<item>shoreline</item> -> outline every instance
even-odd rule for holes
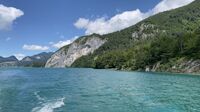
[[[19,69],[23,68],[28,69],[87,69],[102,70],[108,70],[120,72],[133,72],[146,73],[161,74],[165,74],[180,75],[195,76],[200,76],[200,73],[189,73],[175,72],[164,72],[154,71],[150,71],[148,72],[144,70],[145,71],[139,71],[135,70],[137,71],[129,70],[118,70],[114,68],[108,69],[103,69],[89,68],[82,68],[76,67],[78,68],[74,67],[60,68],[52,68],[38,67],[0,67],[0,71],[2,69]]]

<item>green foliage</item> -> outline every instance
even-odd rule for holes
[[[35,62],[30,66],[33,67],[44,67],[45,65],[45,63],[39,62]]]
[[[94,60],[92,55],[91,54],[87,56],[83,56],[79,59],[74,62],[71,66],[74,67],[79,67],[90,68],[94,68]]]
[[[97,59],[95,61],[95,68],[113,68],[122,69],[124,65],[125,62],[127,61],[126,58],[127,53],[122,51],[113,51],[108,53],[107,53],[104,55],[97,57]]]
[[[43,62],[34,62],[30,63],[27,63],[23,66],[26,67],[39,67],[37,68],[41,67],[45,67],[45,63]]]

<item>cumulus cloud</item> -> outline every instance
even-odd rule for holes
[[[56,42],[58,43],[50,42],[50,44],[55,48],[60,48],[70,44],[79,37],[77,36],[74,37],[74,38],[67,40]]]
[[[85,25],[86,27],[89,23],[89,19],[82,18],[78,18],[80,19],[74,24],[77,28],[85,28]]]
[[[47,46],[33,45],[29,45],[25,44],[23,47],[24,50],[37,51],[42,51],[49,50],[49,47]]]
[[[17,53],[19,54],[14,54],[14,55],[18,60],[22,60],[26,55],[25,55],[21,53]]]
[[[155,6],[155,7],[147,12],[142,12],[138,9],[131,11],[126,11],[122,13],[116,15],[108,19],[107,19],[104,17],[98,18],[94,20],[90,20],[85,18],[79,18],[74,24],[74,26],[80,29],[86,29],[85,34],[93,34],[91,33],[105,34],[121,30],[127,27],[131,26],[148,17],[158,13],[172,9],[174,9],[188,4],[194,1],[195,0],[162,0],[162,1]]]
[[[142,19],[146,18],[146,14],[142,13],[138,8],[137,10],[131,11],[127,11],[120,14],[118,14],[108,20],[105,17],[99,18],[93,21],[89,20],[90,19],[81,18],[74,24],[77,28],[82,29],[86,29],[86,34],[98,33],[99,34],[104,34],[116,31],[122,29],[126,28],[127,27],[137,23],[139,21],[144,20]]]
[[[155,6],[153,10],[152,9],[153,14],[155,14],[165,11],[173,9],[180,7],[181,7],[190,3],[194,1],[195,0],[162,0],[160,3]]]
[[[18,18],[24,15],[24,12],[19,9],[17,9],[13,7],[7,7],[1,4],[0,5],[0,30],[6,30],[10,29],[14,21]]]

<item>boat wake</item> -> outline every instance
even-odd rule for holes
[[[45,98],[43,98],[39,95],[39,91],[35,92],[34,93],[34,94],[39,101],[45,101]]]
[[[65,105],[64,100],[66,99],[64,97],[62,98],[57,99],[49,101],[45,101],[45,99],[39,96],[38,93],[39,92],[35,93],[36,97],[38,98],[38,100],[45,102],[40,105],[40,106],[33,108],[31,112],[54,112],[54,108],[55,109],[59,108]]]

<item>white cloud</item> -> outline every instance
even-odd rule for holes
[[[24,50],[37,51],[44,51],[49,49],[50,48],[46,46],[34,45],[29,45],[25,44],[23,47]]]
[[[26,55],[19,53],[18,54],[14,54],[14,55],[18,60],[22,60]]]
[[[78,18],[80,19],[74,24],[77,28],[85,28],[85,25],[86,27],[89,23],[90,22],[89,19],[82,18]]]
[[[93,34],[91,33],[105,34],[121,30],[127,27],[131,26],[148,17],[158,13],[161,12],[176,8],[186,5],[194,1],[195,0],[163,0],[159,3],[152,9],[147,12],[144,13],[142,12],[138,9],[131,11],[126,11],[122,13],[118,14],[114,16],[109,19],[107,19],[104,17],[98,18],[94,20],[90,20],[85,18],[79,18],[74,24],[74,26],[80,29],[86,29],[85,34]]]
[[[157,13],[169,10],[184,6],[185,5],[186,5],[194,1],[195,0],[163,0],[158,4],[156,5],[152,11],[153,11],[153,14],[157,14]]]
[[[78,38],[78,36],[76,36],[73,38],[68,40],[60,41],[56,43],[50,42],[51,45],[55,48],[60,48],[67,45],[71,44],[72,42]]]
[[[19,9],[17,9],[13,7],[7,7],[1,4],[0,5],[0,30],[6,30],[10,29],[14,21],[18,18],[24,15],[24,12]]]
[[[118,14],[108,20],[104,17],[99,18],[93,21],[88,19],[82,18],[81,18],[74,24],[77,28],[82,29],[86,29],[86,34],[98,33],[99,34],[104,34],[112,32],[123,29],[127,27],[135,24],[139,21],[143,20],[143,19],[147,16],[138,9],[137,10],[131,11],[127,11],[120,14]]]

